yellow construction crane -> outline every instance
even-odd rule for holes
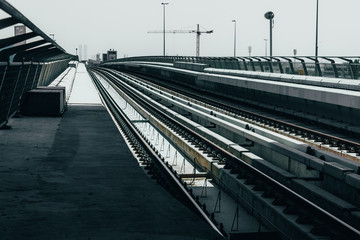
[[[213,33],[213,30],[205,31],[200,31],[199,24],[197,24],[197,29],[195,30],[166,30],[165,33],[196,33],[196,55],[198,58],[200,51],[200,36],[203,32],[204,33],[208,34]],[[164,33],[164,31],[162,30],[157,30],[153,31],[148,31],[148,33]]]

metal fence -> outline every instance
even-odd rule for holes
[[[352,79],[360,79],[360,65],[359,61],[360,57],[325,57],[321,56],[316,58],[308,56],[295,56],[285,57],[287,56],[271,57],[256,56],[248,57],[205,57],[183,56],[143,56],[139,57],[134,57],[118,59],[110,62],[138,61],[167,63],[182,62],[189,62],[206,64],[212,68],[216,68],[240,70],[279,73],[301,75],[317,76]]]
[[[30,21],[12,6],[4,0],[0,0],[0,8],[8,17],[0,20],[0,32],[2,36],[9,32],[14,32],[11,28],[19,27],[23,32],[18,35],[11,35],[0,39],[0,127],[4,126],[8,121],[17,111],[23,94],[30,90],[39,86],[47,86],[62,72],[68,67],[68,62],[78,58],[68,53]]]

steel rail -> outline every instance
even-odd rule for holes
[[[271,189],[271,192],[275,193],[280,198],[293,203],[297,206],[297,209],[301,209],[305,211],[314,218],[320,220],[323,225],[328,227],[331,234],[335,235],[344,239],[360,239],[360,231],[336,217],[310,201],[300,195],[272,178],[228,152],[220,148],[197,133],[178,122],[170,116],[165,116],[164,113],[158,110],[153,106],[149,105],[147,101],[138,96],[134,92],[125,89],[125,87],[121,85],[121,80],[124,81],[124,77],[116,74],[114,71],[101,69],[95,69],[98,71],[103,73],[106,77],[120,88],[122,88],[130,96],[142,105],[146,105],[147,109],[151,110],[153,115],[162,120],[165,124],[169,126],[169,122],[172,122],[171,128],[176,132],[183,135],[183,131],[187,131],[191,135],[207,144],[221,153],[232,168],[241,175],[253,180],[257,186],[261,186],[260,188],[268,190]],[[313,225],[315,226],[318,224],[313,221]],[[173,126],[176,124],[177,127]]]
[[[102,85],[94,74],[90,69],[89,73],[99,91],[102,98],[108,108],[124,132],[128,135],[131,133],[146,151],[148,155],[147,160],[151,159],[150,162],[156,164],[158,168],[171,184],[177,191],[185,202],[184,204],[188,205],[191,209],[207,222],[221,237],[225,237],[199,206],[185,187],[179,175],[175,174],[169,169],[170,165],[165,164],[164,159],[157,154],[152,146],[150,146],[150,143],[144,140],[144,139],[128,118],[126,116],[117,105],[110,95]]]
[[[352,141],[342,138],[308,128],[290,123],[270,117],[266,116],[233,106],[228,105],[197,94],[193,94],[188,91],[185,91],[175,87],[173,87],[158,81],[156,81],[156,84],[176,92],[187,96],[230,112],[241,117],[248,118],[259,123],[268,125],[275,128],[302,136],[303,138],[307,137],[321,143],[335,147],[339,148],[339,150],[348,150],[349,152],[356,153],[360,156],[360,143]],[[146,76],[139,74],[132,73],[132,75],[144,78],[149,81],[153,81],[154,80]]]

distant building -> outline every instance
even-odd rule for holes
[[[116,60],[117,58],[117,51],[113,50],[115,49],[111,49],[107,51],[107,59],[108,61],[112,60]]]
[[[117,51],[113,50],[115,49],[111,49],[106,52],[108,53],[103,53],[102,56],[102,60],[103,62],[107,61],[116,60],[117,58]]]
[[[108,61],[108,54],[106,53],[105,52],[102,56],[102,60],[103,62]]]
[[[100,54],[96,54],[96,61],[101,61]]]

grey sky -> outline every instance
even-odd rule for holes
[[[231,19],[237,20],[237,55],[248,55],[248,46],[252,46],[252,55],[265,55],[265,38],[269,38],[269,22],[264,17],[264,13],[270,10],[275,13],[275,23],[273,31],[273,55],[293,55],[293,49],[297,49],[298,55],[314,55],[315,47],[315,22],[316,0],[169,0],[164,2],[170,2],[166,7],[166,29],[170,30],[185,29],[195,29],[198,22],[203,30],[214,30],[213,34],[201,34],[200,56],[233,56],[233,38],[234,24]],[[112,48],[118,51],[118,57],[129,56],[162,55],[162,34],[149,34],[148,30],[161,30],[163,15],[161,1],[155,0],[12,0],[7,1],[16,8],[47,34],[54,33],[58,43],[70,53],[75,54],[75,49],[81,44],[87,44],[88,58]],[[359,22],[360,0],[319,0],[319,55],[325,55],[360,56],[360,35]],[[167,34],[167,55],[195,55],[196,35],[192,34]]]

